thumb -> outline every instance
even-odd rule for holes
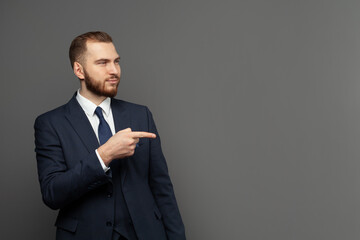
[[[132,132],[131,128],[128,128],[124,129],[118,132]]]

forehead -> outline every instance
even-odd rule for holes
[[[113,43],[109,42],[100,42],[88,41],[86,44],[87,49],[86,52],[86,58],[95,60],[98,59],[114,59],[118,57],[118,54],[115,47]]]

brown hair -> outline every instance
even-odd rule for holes
[[[79,62],[83,60],[84,54],[86,51],[86,42],[88,41],[103,42],[112,42],[112,39],[110,35],[104,32],[98,31],[94,31],[96,32],[88,32],[80,35],[75,38],[72,42],[70,46],[69,52],[69,56],[71,64],[72,69],[75,61]]]

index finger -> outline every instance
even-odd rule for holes
[[[156,138],[156,134],[147,132],[135,131],[134,131],[130,133],[130,136],[133,138]]]

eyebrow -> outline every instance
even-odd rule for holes
[[[109,59],[102,58],[94,61],[96,62],[94,63],[102,62],[103,61],[108,62],[112,61]],[[113,60],[116,61],[120,60],[120,56],[116,58]]]

